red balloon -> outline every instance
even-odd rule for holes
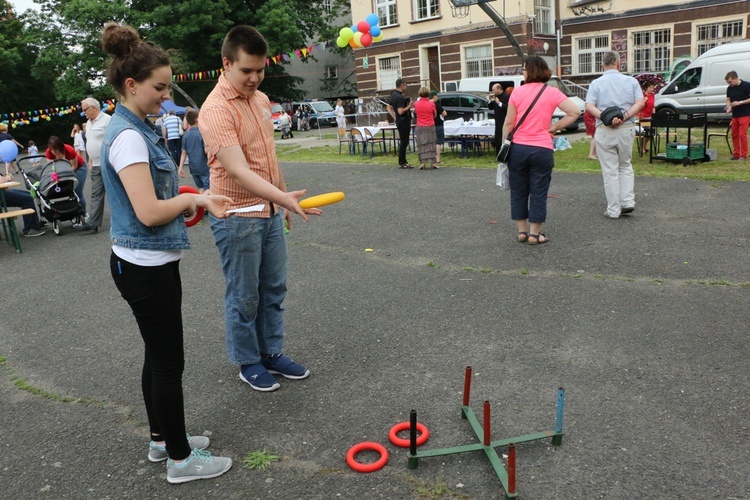
[[[364,34],[369,33],[370,29],[370,24],[365,21],[360,21],[357,25],[357,27],[358,31]]]
[[[363,47],[368,47],[372,44],[373,40],[372,36],[368,33],[363,33],[360,38],[360,42]]]

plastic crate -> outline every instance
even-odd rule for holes
[[[682,159],[687,157],[688,149],[687,144],[675,143],[668,143],[666,150],[666,158],[671,159]],[[705,154],[705,146],[700,143],[692,143],[690,147],[690,152],[689,159],[703,159]]]

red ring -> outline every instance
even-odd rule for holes
[[[406,421],[407,422],[402,422],[395,425],[390,429],[389,438],[392,443],[397,446],[406,448],[410,447],[410,440],[400,438],[396,435],[402,431],[410,429],[410,422]],[[416,425],[419,434],[416,441],[417,446],[424,444],[429,437],[429,432],[425,425],[418,423]]]
[[[197,207],[193,217],[189,218],[185,217],[185,223],[186,227],[191,227],[199,223],[203,217],[204,213],[204,207]],[[190,186],[179,186],[179,194],[187,193],[194,194],[199,194],[198,190]]]
[[[374,442],[362,442],[355,445],[347,451],[346,460],[347,464],[354,470],[358,472],[368,473],[376,471],[382,468],[388,461],[388,452],[381,444]],[[375,463],[364,464],[357,462],[354,458],[358,452],[368,450],[374,451],[380,454],[380,458]]]

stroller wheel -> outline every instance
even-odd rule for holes
[[[54,220],[52,224],[53,226],[53,230],[56,235],[61,236],[61,231],[60,224],[58,220]]]

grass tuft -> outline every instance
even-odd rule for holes
[[[244,468],[259,470],[266,470],[271,463],[274,462],[280,461],[280,457],[272,454],[266,450],[256,451],[250,452],[243,458]]]

